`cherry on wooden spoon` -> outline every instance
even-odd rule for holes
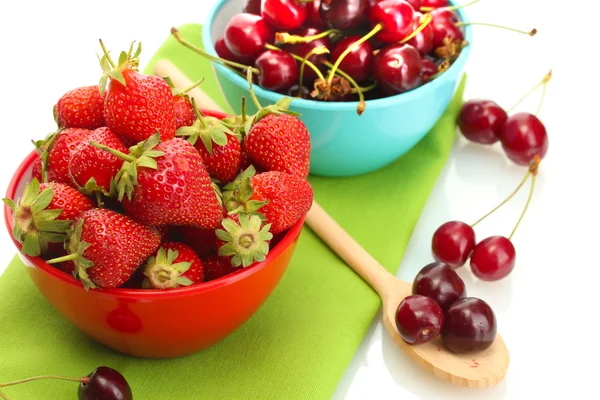
[[[434,375],[444,380],[460,386],[480,388],[492,387],[503,379],[507,371],[509,363],[509,355],[507,347],[501,337],[497,335],[492,345],[484,351],[459,354],[447,351],[439,336],[424,344],[412,345],[403,340],[395,324],[396,310],[405,297],[412,295],[412,284],[398,279],[384,268],[371,256],[322,209],[315,201],[306,218],[307,225],[360,276],[379,294],[383,304],[383,318],[386,329],[395,342],[418,364]],[[159,76],[170,76],[175,87],[184,88],[191,86],[193,82],[167,60],[160,60],[155,64],[154,73]],[[199,107],[205,107],[207,97],[201,89],[196,87],[187,94],[194,98]],[[211,108],[218,111],[223,111],[213,103]]]

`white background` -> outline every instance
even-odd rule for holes
[[[477,26],[472,52],[466,68],[469,76],[465,98],[486,97],[508,107],[552,68],[554,75],[540,116],[548,129],[550,140],[549,154],[540,167],[539,182],[530,209],[513,240],[517,250],[517,266],[509,278],[497,283],[478,283],[467,270],[461,272],[470,294],[487,300],[496,311],[500,331],[510,350],[511,363],[507,377],[498,387],[483,391],[454,387],[422,372],[391,342],[377,319],[337,389],[335,399],[485,398],[490,399],[543,398],[547,395],[594,397],[592,387],[596,373],[598,321],[597,294],[600,263],[597,258],[599,214],[597,206],[599,124],[598,39],[592,1],[567,2],[532,0],[483,1],[468,10],[470,20],[501,23],[525,29],[537,27],[540,33],[534,38]],[[57,0],[50,2],[5,2],[0,13],[0,91],[0,134],[3,139],[0,174],[0,192],[4,194],[13,170],[31,149],[30,139],[42,138],[53,129],[52,106],[63,93],[72,88],[96,83],[100,72],[96,57],[99,37],[112,49],[126,48],[133,39],[143,42],[142,62],[146,62],[169,34],[169,27],[191,22],[203,22],[213,0],[171,1],[163,3],[106,0],[102,2]],[[429,250],[431,233],[442,223],[455,218],[471,223],[502,200],[519,182],[525,170],[509,164],[498,145],[488,148],[471,145],[458,136],[454,149],[422,215],[398,272],[400,277],[410,281],[420,268],[431,261]],[[511,203],[477,229],[479,239],[494,234],[509,235],[527,196],[525,189]],[[0,273],[16,251],[3,228],[0,241]],[[518,108],[534,112],[539,93]]]

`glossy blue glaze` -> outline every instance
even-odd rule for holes
[[[302,114],[301,118],[311,134],[311,174],[330,177],[353,176],[375,171],[398,159],[420,141],[435,124],[448,106],[459,84],[471,49],[470,45],[462,50],[461,54],[449,69],[438,78],[412,91],[386,98],[367,101],[367,108],[360,117],[356,112],[357,102],[325,102],[302,99],[293,99],[290,109]],[[208,53],[217,56],[213,43],[222,35],[228,19],[241,10],[243,0],[219,0],[212,9],[203,28],[203,46]],[[221,65],[213,65],[224,95],[233,110],[239,114],[242,95],[250,100],[247,80]],[[254,91],[261,104],[266,105],[274,103],[284,95],[254,86]],[[472,44],[472,29],[469,25],[465,29],[465,39]],[[248,112],[254,113],[257,109],[247,100]],[[467,21],[463,10],[458,10],[461,20]]]

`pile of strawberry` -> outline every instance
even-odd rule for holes
[[[13,235],[22,245],[22,252],[31,256],[39,256],[66,273],[73,274],[86,289],[119,287],[169,289],[213,280],[263,260],[286,231],[306,214],[312,205],[313,191],[307,180],[310,157],[310,138],[305,125],[287,109],[291,98],[261,109],[254,115],[231,116],[222,120],[202,114],[186,93],[175,89],[169,79],[138,72],[140,45],[133,53],[133,43],[128,52],[121,52],[117,65],[105,49],[101,64],[103,72],[99,85],[78,88],[63,94],[53,110],[59,129],[36,143],[39,156],[34,165],[31,178],[19,200],[3,199],[13,211],[14,228]]]

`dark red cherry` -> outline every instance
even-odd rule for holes
[[[271,40],[273,36],[265,21],[259,16],[246,13],[234,15],[227,24],[225,30],[224,38],[226,46],[234,55],[244,58],[254,58],[260,54],[264,49],[265,44]]]
[[[260,70],[258,78],[258,85],[266,90],[270,90],[282,93],[286,93],[288,89],[298,82],[299,69],[296,60],[287,52],[279,50],[266,50],[255,60],[255,67]]]
[[[297,29],[306,21],[307,15],[307,11],[304,3],[297,0],[264,0],[261,14],[263,18],[268,25],[276,30],[283,31],[289,31]]]
[[[373,49],[371,44],[369,41],[365,41],[358,46],[358,47],[347,54],[340,64],[339,68],[358,82],[366,81],[372,74],[373,58]],[[341,40],[336,44],[331,52],[331,60],[334,64],[345,50],[361,38],[360,36],[347,36]]]
[[[508,117],[504,109],[494,102],[489,100],[472,99],[464,103],[461,109],[458,120],[460,130],[467,139],[474,142],[482,144],[493,144],[499,140],[501,131],[506,123]]]
[[[424,7],[430,7],[435,8],[444,7],[448,6],[449,2],[448,0],[423,0],[421,6]]]
[[[125,377],[117,371],[108,367],[99,367],[89,375],[89,383],[80,383],[78,393],[79,400],[132,400],[133,397],[131,389]]]
[[[331,50],[331,40],[327,37],[322,38],[307,42],[301,42],[290,45],[286,45],[286,49],[290,52],[304,58],[309,52],[318,47],[323,46]],[[293,34],[296,36],[303,36],[301,37],[313,36],[323,32],[322,30],[311,27],[302,28]],[[327,54],[320,54],[322,55],[313,54],[307,59],[324,72],[325,68],[320,61],[322,59],[327,59]],[[315,80],[317,76],[313,69],[305,65],[303,76],[303,82],[307,84]]]
[[[431,60],[427,58],[421,58],[423,73],[423,81],[427,81],[429,77],[433,76],[434,75],[438,72],[438,69],[435,63]]]
[[[369,22],[372,28],[379,24],[384,27],[377,33],[376,37],[380,40],[386,43],[390,43],[399,42],[410,34],[413,29],[413,15],[415,11],[411,5],[405,1],[401,0],[382,0],[369,9]]]
[[[511,273],[515,265],[516,252],[512,243],[509,239],[502,236],[492,236],[482,241],[476,245],[472,252],[470,260],[470,264],[473,274],[483,281],[496,281],[505,277]]]
[[[368,8],[367,0],[321,0],[320,9],[320,16],[322,21],[329,27],[346,31],[356,28],[366,21]]]
[[[461,221],[449,221],[440,226],[434,233],[432,239],[432,252],[435,259],[440,262],[448,264],[453,268],[457,268],[464,265],[476,243],[475,238],[475,233],[472,227]]]
[[[310,90],[304,85],[299,86],[298,84],[294,84],[294,85],[289,88],[291,89],[288,89],[287,95],[291,97],[307,98],[310,94]]]
[[[246,59],[238,57],[231,52],[227,46],[223,37],[218,39],[215,45],[215,50],[220,58],[231,61],[240,63],[246,65],[252,64],[252,59]]]
[[[407,43],[411,45],[417,49],[422,56],[429,54],[433,48],[433,33],[432,22],[430,22],[418,33],[411,39]],[[415,12],[413,15],[413,31],[417,29],[421,25],[422,21],[423,14],[419,12]]]
[[[260,16],[261,14],[261,6],[262,0],[246,0],[246,1],[242,9],[243,13],[248,13]]]
[[[414,295],[405,297],[400,304],[396,312],[396,325],[401,336],[407,343],[414,344],[426,343],[439,335],[443,327],[444,321],[444,315],[442,310],[438,304],[430,298],[418,295]]]
[[[460,299],[451,305],[445,313],[444,325],[441,336],[444,344],[450,351],[457,353],[463,353],[481,351],[490,347],[493,343],[496,337],[497,329],[497,324],[495,314],[489,305],[481,299],[470,297]]]
[[[515,163],[519,165],[528,165],[535,155],[543,159],[547,152],[549,143],[548,136],[544,125],[535,115],[528,113],[518,113],[509,117],[500,132],[500,137],[503,148],[509,158]]]
[[[452,39],[452,41],[460,40],[464,40],[464,35],[459,27],[457,27],[454,23],[444,20],[440,22],[433,21],[430,25],[433,31],[433,49],[444,46],[444,39],[448,37]]]
[[[421,84],[422,72],[422,67],[421,58],[417,50],[413,47],[407,44],[393,44],[385,47],[375,56],[374,63],[374,76],[379,85],[382,89],[390,94],[396,94],[405,92],[413,89],[417,87]]]
[[[312,27],[321,29],[326,27],[326,25],[321,18],[320,13],[320,8],[321,0],[313,0],[306,4],[307,12],[307,24]]]
[[[445,8],[436,9],[431,11],[430,13],[432,17],[432,23],[441,22],[448,22],[455,23],[459,22],[459,18],[458,14],[451,10]]]
[[[455,271],[453,268],[446,264],[438,262],[434,262],[427,265],[418,273],[413,282],[412,291],[413,295],[417,294],[431,298],[444,310],[448,309],[452,303],[461,298],[466,296],[466,288],[464,282]]]

